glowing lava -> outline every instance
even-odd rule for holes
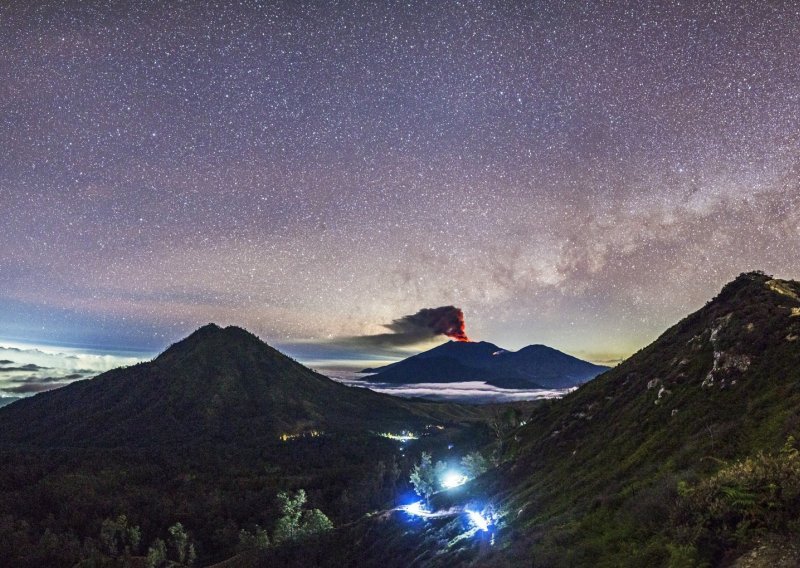
[[[443,328],[443,333],[447,336],[456,341],[463,342],[471,342],[465,331],[465,320],[464,315],[461,309],[453,307],[449,307],[452,309],[447,314],[447,319]]]

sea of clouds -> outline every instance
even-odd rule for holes
[[[352,387],[368,388],[374,391],[402,397],[417,397],[432,400],[471,403],[510,402],[514,401],[548,399],[562,397],[572,389],[508,389],[496,387],[480,381],[473,381],[446,383],[418,383],[410,384],[376,383],[366,381],[366,375],[359,373],[338,370],[332,371],[321,370],[322,373],[339,382]]]
[[[20,398],[64,386],[78,380],[86,379],[116,367],[132,365],[143,360],[142,355],[95,353],[65,348],[54,348],[16,344],[0,344],[0,406]]]

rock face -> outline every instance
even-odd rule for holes
[[[440,383],[478,380],[504,388],[564,388],[576,386],[594,378],[609,368],[592,364],[543,345],[532,345],[515,352],[506,350],[487,342],[459,342],[451,341],[435,348],[390,365],[375,369],[365,369],[365,372],[375,372],[369,379],[374,382],[395,383]]]
[[[732,568],[795,568],[800,565],[800,546],[792,542],[787,542],[785,538],[777,537],[767,538],[767,542],[746,553],[733,562]]]
[[[589,414],[610,423],[647,425],[652,416],[635,411],[639,404],[648,403],[648,413],[660,414],[669,410],[652,406],[654,401],[675,400],[670,410],[679,404],[685,420],[691,406],[699,408],[711,404],[717,407],[724,402],[724,412],[733,412],[734,405],[742,411],[737,419],[753,410],[758,400],[770,396],[781,403],[781,394],[795,393],[800,367],[800,349],[785,337],[800,335],[800,320],[792,315],[800,306],[800,282],[775,280],[761,273],[747,273],[725,286],[715,299],[668,330],[653,343],[621,364],[557,403],[566,417],[591,407]],[[547,429],[569,430],[571,426],[568,420],[562,420]],[[536,413],[533,421],[543,421],[542,413]],[[528,438],[535,437],[535,430],[529,426]],[[700,413],[699,417],[707,421],[711,416]]]
[[[169,348],[153,361],[106,372],[93,379],[75,382],[65,387],[21,400],[0,410],[0,444],[101,446],[209,443],[231,443],[248,444],[260,439],[275,439],[282,433],[299,434],[314,430],[362,430],[380,426],[406,428],[422,420],[426,406],[362,389],[346,387],[312,371],[274,349],[245,330],[235,327],[221,328],[210,323]]]

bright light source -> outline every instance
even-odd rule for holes
[[[424,508],[422,501],[419,501],[414,503],[401,507],[404,511],[411,515],[416,516],[423,517],[430,513]]]
[[[381,433],[380,436],[402,442],[405,442],[415,440],[419,438],[415,433],[408,431],[404,431],[399,434],[389,433]]]
[[[468,478],[464,475],[456,471],[450,471],[445,474],[441,480],[442,487],[446,489],[450,489],[462,485],[468,481]]]
[[[479,530],[484,531],[488,531],[491,524],[491,522],[481,514],[477,512],[469,510],[465,510],[471,521]]]

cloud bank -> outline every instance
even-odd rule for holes
[[[4,394],[27,396],[61,387],[77,380],[86,379],[116,367],[129,365],[139,362],[142,358],[123,355],[88,353],[77,350],[67,349],[61,350],[38,346],[0,345],[0,396],[10,402]]]
[[[348,386],[356,388],[367,388],[374,391],[406,398],[416,397],[431,400],[470,403],[506,402],[560,398],[574,389],[505,389],[493,386],[480,381],[473,381],[442,384],[436,383],[400,384],[378,383],[371,383],[366,381],[359,374],[333,371],[324,373],[331,378]]]

